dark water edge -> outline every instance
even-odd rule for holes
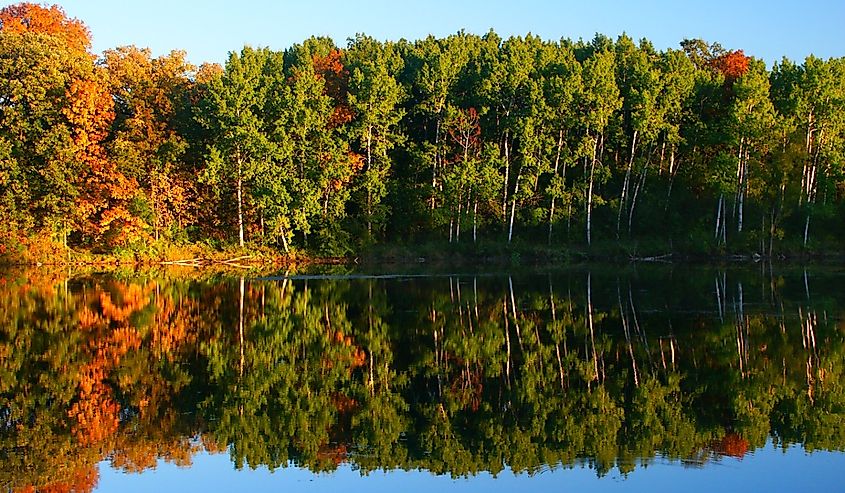
[[[459,478],[447,487],[472,489],[488,476],[537,479],[587,469],[596,484],[632,480],[663,468],[667,477],[692,469],[712,471],[718,481],[726,464],[748,478],[761,472],[754,464],[768,450],[788,450],[796,462],[809,453],[808,469],[828,467],[813,457],[830,457],[842,464],[845,439],[845,268],[833,265],[703,265],[648,262],[550,269],[539,266],[432,269],[428,266],[321,266],[297,272],[211,271],[184,268],[68,274],[42,269],[6,274],[0,282],[0,484],[15,491],[31,486],[56,488],[74,480],[79,492],[104,485],[114,470],[130,479],[159,475],[162,460],[196,470],[207,457],[225,457],[242,482],[252,469],[274,469],[272,482],[295,468],[315,480],[352,473],[366,479],[387,470],[385,481],[409,480],[402,471],[417,471],[413,482],[424,484],[423,478]],[[164,489],[191,487],[182,476],[160,476]],[[792,467],[767,461],[770,477]]]

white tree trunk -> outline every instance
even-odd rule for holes
[[[559,135],[553,173],[553,178],[558,175],[563,139],[563,130],[559,130]],[[552,235],[553,223],[555,208],[555,197],[552,196],[550,205],[548,231],[548,244],[551,245],[552,241]]]
[[[237,159],[237,182],[236,186],[238,214],[239,238],[239,244],[242,249],[244,246],[244,229],[243,208],[242,163],[240,155]]]
[[[723,194],[720,195],[718,202],[717,214],[715,223],[714,236],[714,241],[719,239],[720,228],[722,215],[723,201]]]
[[[745,140],[742,136],[740,143],[738,157],[737,174],[736,172],[737,180],[737,189],[735,203],[737,207],[738,220],[737,225],[737,231],[742,232],[743,214],[743,198],[744,168],[744,153],[743,155]]]
[[[630,157],[623,184],[617,217],[616,234],[617,240],[619,239],[620,227],[623,208],[627,210],[628,192],[635,153],[638,131],[635,129],[632,139]]]
[[[512,239],[516,202],[519,189],[522,167],[520,167],[519,171],[516,178],[516,183],[514,192],[512,196],[511,210],[509,222],[508,237],[508,244],[510,244]]]
[[[459,193],[458,203],[456,223],[456,243],[460,242],[461,221],[462,205],[462,198]]]
[[[646,163],[642,170],[639,180],[634,190],[628,216],[628,234],[630,237],[632,230],[632,223],[637,201],[638,196],[640,191],[644,186],[647,174],[648,168],[648,163]]]
[[[478,200],[476,196],[473,207],[473,242],[476,243],[477,241],[477,216]]]
[[[503,190],[503,201],[502,205],[503,219],[507,217],[507,207],[509,179],[509,173],[510,169],[508,140],[507,132],[506,131],[504,138],[505,170]]]
[[[586,201],[587,201],[586,212],[586,237],[588,245],[591,245],[591,223],[592,201],[594,178],[594,173],[597,156],[598,140],[598,136],[594,140],[594,145],[590,167],[588,187]]]

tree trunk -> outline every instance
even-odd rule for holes
[[[594,138],[594,145],[590,167],[587,195],[586,199],[587,203],[586,210],[586,237],[588,245],[591,245],[591,223],[592,201],[594,178],[594,173],[597,156],[597,151],[599,143],[599,138],[598,136]]]
[[[154,171],[152,176],[151,193],[151,199],[154,219],[154,238],[157,242],[160,238],[159,233],[159,219],[158,190],[158,173]]]
[[[239,244],[242,249],[244,246],[244,231],[243,208],[242,171],[242,158],[238,155],[237,162],[237,201],[238,215],[239,237]]]
[[[662,177],[662,170],[664,161],[666,142],[666,137],[664,133],[664,137],[662,140],[660,155],[658,171],[658,175]],[[669,173],[671,174],[671,167],[670,165]]]
[[[283,245],[283,248],[286,254],[289,253],[289,247],[288,242],[286,236],[286,230],[282,226],[281,233],[281,237]]]
[[[809,231],[810,219],[810,214],[809,211],[806,217],[804,230],[803,241],[803,246],[806,248],[808,241],[809,236],[808,235]]]
[[[372,192],[368,188],[367,195],[367,226],[368,236],[372,238]]]
[[[664,210],[667,212],[671,203],[671,196],[676,172],[676,168],[674,165],[675,158],[674,151],[674,145],[672,145],[670,149],[670,153],[669,168],[668,172],[669,176],[669,183],[665,208]]]
[[[473,242],[476,243],[477,241],[477,216],[478,200],[476,196],[475,198],[473,208]]]
[[[747,184],[747,166],[748,152],[746,149],[742,165],[742,183],[740,187],[739,205],[738,214],[738,232],[742,232],[744,219],[744,198],[746,194]]]
[[[630,157],[623,184],[619,206],[618,210],[616,230],[616,238],[619,239],[620,227],[623,208],[627,210],[628,191],[633,164],[635,155],[636,143],[638,132],[639,131],[635,130],[632,137]]]
[[[461,221],[462,207],[462,200],[461,193],[459,193],[458,202],[456,222],[456,243],[460,242]]]
[[[559,135],[553,173],[553,177],[557,176],[559,170],[560,158],[563,141],[563,130],[559,130]],[[553,195],[551,199],[548,223],[548,244],[551,245],[552,241],[552,235],[553,221],[555,209],[555,196]]]
[[[432,212],[435,208],[436,200],[437,174],[438,165],[439,149],[439,141],[440,119],[439,114],[436,122],[435,143],[435,151],[434,160],[432,166],[432,193],[430,201],[431,203],[431,208]]]
[[[812,137],[814,129],[813,128],[813,114],[811,111],[808,117],[805,147],[807,158],[804,160],[802,172],[801,194],[799,196],[799,207],[808,194],[807,190],[809,187],[808,181],[810,165],[812,156],[812,146],[813,142]]]
[[[510,214],[508,234],[508,244],[510,244],[512,239],[513,228],[515,215],[515,211],[517,196],[519,189],[522,167],[520,167],[516,179],[516,183],[514,192],[512,196],[511,212]]]
[[[631,205],[629,209],[628,220],[628,235],[630,236],[632,232],[632,223],[637,200],[640,190],[644,187],[645,181],[647,175],[648,167],[648,163],[646,163],[642,170],[639,180],[635,188],[633,193]]]
[[[239,374],[242,378],[245,364],[244,345],[244,309],[245,287],[245,279],[242,275],[239,281],[239,326],[238,328],[240,361],[239,364]]]
[[[714,239],[718,242],[723,211],[724,194],[720,194],[718,202],[717,214],[716,219],[714,233]]]
[[[742,136],[740,143],[738,156],[737,179],[737,190],[736,194],[735,205],[737,208],[737,215],[738,219],[737,226],[737,231],[742,233],[743,215],[743,185],[745,177],[744,176],[745,171],[744,166],[744,150],[745,138]]]
[[[371,186],[367,185],[367,225],[368,237],[372,238],[372,195]],[[372,128],[370,125],[367,129],[367,140],[366,144],[367,162],[367,170],[370,170],[372,166],[371,150]]]
[[[505,166],[505,170],[503,192],[503,204],[502,208],[503,214],[503,221],[507,216],[507,202],[508,198],[509,176],[510,167],[509,156],[508,137],[507,132],[504,135],[504,144]]]

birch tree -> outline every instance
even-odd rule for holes
[[[404,113],[399,105],[404,97],[404,92],[395,77],[404,62],[396,51],[392,43],[381,43],[367,36],[359,35],[350,41],[345,60],[350,71],[349,104],[356,116],[351,124],[350,135],[358,151],[364,158],[364,167],[358,183],[360,205],[365,219],[368,237],[372,238],[374,226],[377,231],[383,227],[388,213],[382,202],[388,191],[388,178],[391,166],[390,152],[403,138],[398,126]]]
[[[240,53],[231,52],[225,66],[225,72],[210,82],[203,110],[197,118],[214,137],[207,154],[206,167],[200,179],[212,185],[218,194],[231,194],[235,196],[238,242],[241,247],[245,245],[246,209],[249,196],[254,190],[256,177],[264,170],[274,149],[266,134],[266,124],[264,120],[265,86],[263,81],[269,50],[244,47]]]
[[[614,113],[621,108],[621,100],[614,76],[615,70],[615,54],[610,49],[604,48],[593,53],[583,64],[583,77],[584,89],[581,101],[581,121],[585,134],[592,144],[590,156],[584,163],[584,178],[586,224],[585,228],[587,244],[592,244],[592,217],[594,197],[594,190],[596,183],[603,183],[609,174],[609,170],[602,161],[605,133],[610,119]]]

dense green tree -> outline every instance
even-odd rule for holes
[[[585,160],[584,172],[586,236],[587,244],[591,243],[593,202],[594,202],[594,187],[596,183],[601,184],[609,177],[609,167],[603,163],[606,130],[614,113],[620,108],[622,103],[614,76],[615,70],[615,56],[613,51],[605,49],[595,52],[585,61],[583,70],[584,90],[580,101],[581,111],[581,124],[587,137],[591,141],[592,149],[589,158]]]
[[[381,203],[388,192],[388,182],[391,164],[389,152],[404,139],[398,126],[403,114],[400,104],[405,95],[403,89],[396,79],[396,74],[402,69],[403,61],[391,42],[382,43],[362,34],[351,40],[345,55],[345,64],[350,72],[349,89],[349,104],[355,115],[350,127],[350,136],[358,152],[364,159],[364,165],[358,184],[360,209],[365,222],[368,236],[372,239],[374,224],[377,232],[383,227],[389,213]]]
[[[546,114],[544,118],[547,122],[547,131],[554,142],[553,153],[549,158],[551,162],[551,174],[546,192],[550,200],[548,219],[548,243],[552,243],[552,233],[555,216],[556,201],[560,199],[567,208],[567,219],[571,214],[571,208],[575,198],[574,192],[567,182],[567,172],[569,168],[574,168],[582,157],[584,149],[577,131],[577,102],[581,96],[582,87],[581,68],[570,45],[565,42],[558,46],[554,46],[552,57],[543,69],[544,93]]]
[[[4,198],[5,228],[10,227],[24,233],[43,228],[61,238],[65,237],[73,226],[68,220],[72,215],[83,164],[75,155],[72,126],[62,110],[68,103],[69,90],[73,81],[91,74],[94,68],[86,53],[69,49],[54,37],[35,33],[13,34],[0,29],[0,112],[0,132],[3,144],[4,181],[0,184]]]
[[[236,216],[239,244],[243,247],[245,239],[245,218],[249,197],[254,191],[257,178],[267,167],[276,149],[266,132],[265,105],[267,86],[264,82],[266,65],[270,56],[269,50],[246,47],[239,53],[231,51],[224,72],[210,81],[203,106],[199,110],[198,118],[206,129],[214,135],[214,140],[208,150],[207,166],[201,178],[211,184],[219,195],[234,194],[237,209]]]

